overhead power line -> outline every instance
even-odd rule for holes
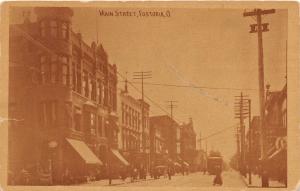
[[[170,115],[170,113],[165,109],[153,100],[148,96],[145,95],[143,96],[147,99],[162,111],[168,115]],[[138,89],[133,83],[134,82],[127,81],[129,85],[131,85],[137,92],[142,93],[141,90]],[[125,80],[127,78],[123,75],[118,71],[117,70],[117,74],[122,78]],[[181,122],[178,120],[174,119],[176,122],[180,124]],[[144,83],[145,85],[145,82]]]
[[[202,86],[186,85],[169,84],[161,83],[156,83],[144,82],[144,85],[149,85],[160,86],[171,87],[188,88],[205,89],[222,90],[228,90],[239,91],[243,90],[252,91],[257,91],[257,89],[249,88],[239,88],[223,87],[218,87]],[[139,84],[142,82],[131,82],[131,83],[135,84]],[[126,82],[124,81],[119,81],[122,82]]]
[[[198,139],[198,141],[205,140],[213,136],[217,135],[226,131],[235,127],[236,127],[236,125],[232,125],[232,126],[227,127],[223,129],[221,129],[221,130],[211,134],[203,138]]]

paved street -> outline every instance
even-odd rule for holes
[[[214,176],[206,175],[201,174],[203,173],[198,172],[196,173],[192,173],[186,176],[178,175],[173,176],[171,180],[167,178],[162,177],[159,179],[149,179],[145,181],[139,181],[132,183],[128,180],[124,182],[119,180],[115,180],[113,181],[113,185],[125,187],[128,186],[147,186],[151,187],[162,186],[178,186],[195,187],[199,187],[204,186],[202,187],[212,186],[212,184]],[[239,174],[235,171],[228,171],[222,173],[223,181],[223,186],[230,187],[245,187],[245,184]],[[108,181],[106,179],[105,181],[101,181],[91,182],[85,185],[90,186],[107,186]]]

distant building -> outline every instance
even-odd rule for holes
[[[181,125],[181,137],[180,135],[181,141],[181,145],[180,143],[181,149],[181,158],[185,161],[192,167],[195,165],[194,162],[194,158],[196,155],[196,134],[193,127],[193,122],[191,118],[190,121]]]
[[[151,143],[151,148],[152,156],[157,162],[157,160],[164,161],[164,163],[170,162],[174,160],[174,161],[177,160],[177,130],[179,126],[177,122],[170,117],[166,115],[161,115],[163,116],[154,116],[150,117],[150,125],[151,139],[150,137]]]
[[[260,135],[260,117],[258,116],[254,116],[252,119],[250,129],[251,127],[251,154],[248,152],[247,153],[245,158],[248,165],[249,164],[251,158],[252,167],[252,171],[256,173],[258,173],[258,168],[260,163],[259,159],[260,159],[261,152]],[[247,152],[248,150],[249,152],[249,131],[247,131],[246,138]]]
[[[74,177],[84,177],[89,171],[90,165],[96,165],[104,167],[111,166],[113,161],[121,161],[117,148],[117,138],[118,130],[116,110],[117,106],[117,67],[108,62],[108,56],[103,47],[94,43],[87,45],[83,40],[80,34],[72,31],[72,21],[73,11],[69,8],[58,7],[54,8],[35,8],[37,22],[32,22],[26,18],[22,24],[11,25],[9,31],[9,117],[23,120],[12,124],[9,128],[9,163],[8,167],[10,172],[16,176],[23,168],[34,174],[37,169],[50,173],[54,184],[63,183],[63,175],[66,170]]]
[[[127,82],[126,82],[124,90],[121,90],[120,94],[118,107],[119,117],[120,123],[119,144],[119,148],[133,166],[139,167],[142,165],[146,165],[149,157],[145,153],[147,148],[146,144],[150,142],[145,140],[145,145],[143,145],[143,138],[150,137],[147,134],[149,126],[149,105],[145,103],[144,110],[144,126],[146,130],[144,132],[146,135],[143,137],[142,134],[143,133],[142,128],[142,104],[141,100],[135,99],[134,97],[130,96],[128,90],[127,86]],[[143,146],[146,148],[143,150]]]
[[[142,144],[141,146],[144,160],[146,165],[149,171],[150,165],[150,115],[149,117],[150,109],[150,105],[146,102],[141,99],[138,99],[138,101],[139,101],[143,112],[142,117]]]

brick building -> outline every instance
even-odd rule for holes
[[[271,179],[280,181],[286,184],[287,180],[287,140],[286,142],[287,130],[287,86],[285,85],[282,90],[276,91],[270,91],[270,86],[267,86],[265,106],[266,111],[264,125],[264,135],[265,147],[266,153],[264,154],[265,164],[262,164],[260,132],[260,116],[253,116],[251,123],[251,154],[247,153],[247,159],[251,159],[252,172],[256,174],[261,174],[261,165],[264,165],[268,172],[268,174]],[[246,135],[247,139],[247,147],[249,152],[249,130]],[[249,165],[250,160],[247,161]]]
[[[163,115],[161,116],[154,116],[150,117],[150,121],[151,147],[152,158],[154,162],[156,161],[159,163],[166,163],[167,160],[172,160],[176,161],[177,159],[177,132],[178,126],[179,126],[177,122],[167,115]]]
[[[180,148],[181,153],[181,157],[184,161],[188,163],[189,166],[193,168],[195,166],[194,161],[194,159],[196,155],[196,134],[193,127],[193,122],[191,118],[190,121],[181,125],[181,133],[180,137],[181,141],[180,145],[181,149]]]
[[[36,22],[32,22],[25,17],[24,23],[11,25],[9,33],[9,77],[9,114],[10,118],[22,119],[23,121],[12,123],[9,128],[9,171],[15,175],[24,168],[34,174],[37,168],[41,171],[48,172],[52,175],[53,183],[58,184],[63,183],[63,174],[66,170],[74,177],[79,178],[93,170],[95,166],[113,168],[114,164],[109,161],[121,161],[122,157],[117,149],[117,138],[118,128],[116,111],[117,107],[117,67],[108,63],[108,56],[101,44],[93,43],[89,45],[84,42],[80,34],[72,31],[72,21],[73,11],[69,8],[35,8]]]

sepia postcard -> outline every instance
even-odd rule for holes
[[[162,1],[120,2],[116,1],[64,2],[4,2],[1,6],[0,117],[0,191],[19,190],[210,190],[300,190],[300,180],[299,83],[299,6],[297,2],[276,1],[272,2],[202,1]]]

